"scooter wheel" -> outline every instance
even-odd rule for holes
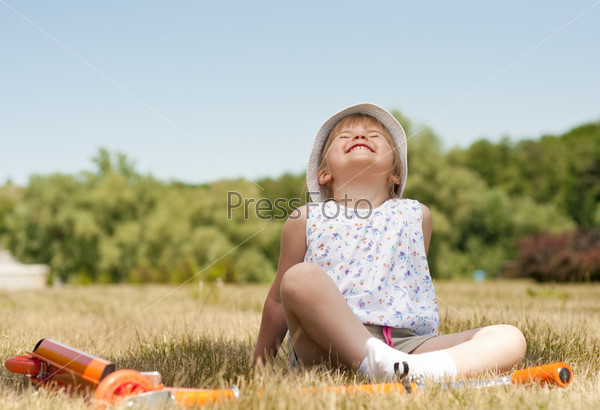
[[[5,367],[12,372],[26,375],[37,376],[40,372],[42,368],[42,364],[40,360],[34,357],[27,355],[21,355],[17,356],[13,356],[7,359],[5,363]]]
[[[142,375],[138,371],[125,369],[113,372],[104,378],[97,387],[95,394],[95,400],[100,408],[102,405],[119,403],[128,397],[137,395],[146,392],[152,391],[153,387],[150,382]]]

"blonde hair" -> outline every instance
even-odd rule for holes
[[[397,182],[402,180],[402,162],[395,141],[391,136],[389,132],[383,124],[375,118],[367,114],[357,113],[345,117],[336,124],[331,130],[320,154],[318,172],[327,169],[326,154],[330,147],[335,136],[345,127],[353,127],[358,124],[364,124],[368,126],[376,126],[380,128],[384,136],[392,149],[393,157],[393,161],[390,175],[397,178]],[[330,183],[320,187],[326,199],[333,199],[333,194]],[[400,184],[393,182],[388,185],[388,191],[391,198],[398,196],[397,189]]]

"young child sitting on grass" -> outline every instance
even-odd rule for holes
[[[391,379],[407,363],[409,376],[455,379],[479,372],[509,370],[524,357],[527,344],[521,332],[511,325],[494,325],[453,334],[438,335],[438,309],[427,261],[427,253],[432,232],[432,217],[428,208],[414,200],[402,198],[407,176],[406,136],[400,124],[389,112],[373,104],[359,104],[345,109],[329,118],[321,127],[316,135],[307,171],[307,183],[313,201],[294,211],[283,226],[278,271],[265,302],[254,356],[255,364],[274,354],[289,330],[291,346],[290,359],[292,364],[300,362],[306,365],[328,362],[353,368],[375,380]]]

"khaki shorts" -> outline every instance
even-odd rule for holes
[[[411,352],[427,340],[435,336],[434,334],[422,335],[417,335],[413,330],[405,328],[391,328],[391,339],[395,349],[407,353]],[[381,340],[385,343],[387,343],[383,331],[383,326],[364,324],[365,328],[376,338]],[[289,360],[291,368],[298,368],[298,360],[291,343],[291,339],[288,332],[288,336]]]
[[[391,339],[395,349],[407,353],[411,352],[427,340],[435,336],[434,334],[422,335],[417,335],[413,330],[405,328],[391,328]],[[375,338],[379,339],[386,343],[385,337],[383,331],[383,327],[378,325],[369,325],[365,324],[365,326]]]

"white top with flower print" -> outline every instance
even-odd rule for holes
[[[437,334],[439,321],[437,305],[424,247],[422,224],[422,211],[419,201],[394,198],[373,209],[356,209],[345,207],[334,201],[307,204],[307,252],[304,260],[318,265],[332,278],[354,313],[362,323],[411,329],[418,334]]]

